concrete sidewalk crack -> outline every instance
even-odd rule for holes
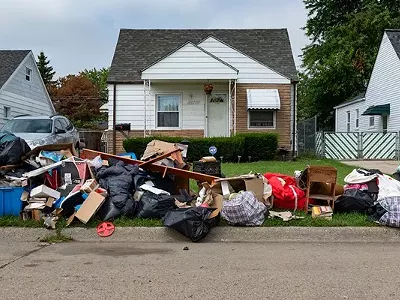
[[[9,262],[5,264],[0,266],[0,270],[5,268],[6,267],[23,258],[27,257],[32,254],[41,250],[49,246],[50,245],[42,245],[38,247],[40,248],[35,249],[24,254]]]

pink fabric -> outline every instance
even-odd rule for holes
[[[349,189],[367,190],[368,190],[368,185],[364,183],[361,184],[347,184],[344,186],[344,190]]]

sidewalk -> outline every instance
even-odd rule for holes
[[[240,227],[226,227],[215,227],[211,231],[200,243],[222,243],[226,242],[243,243],[293,242],[385,242],[391,242],[400,243],[400,230],[395,228],[383,227],[256,227],[252,228]],[[62,235],[71,236],[76,242],[108,242],[167,243],[186,242],[191,243],[187,238],[167,228],[161,227],[117,227],[114,234],[110,237],[106,238],[101,238],[97,236],[95,228],[69,228],[62,231]],[[31,242],[38,241],[43,237],[56,234],[56,232],[45,229],[35,228],[17,228],[5,227],[0,229],[0,240],[5,241]]]
[[[348,165],[361,167],[367,169],[379,169],[382,173],[389,174],[393,174],[396,170],[400,162],[393,160],[354,160],[350,161],[346,160],[348,161],[340,161],[344,164]]]

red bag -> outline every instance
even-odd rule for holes
[[[305,208],[306,203],[305,192],[296,186],[296,182],[294,177],[289,176],[277,173],[267,173],[263,175],[269,182],[272,187],[272,193],[274,197],[274,204],[273,204],[275,208],[284,209],[294,210],[295,208],[301,210]]]

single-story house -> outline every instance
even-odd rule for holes
[[[189,137],[202,137],[229,136],[244,132],[277,132],[279,136],[279,146],[295,151],[296,113],[296,86],[298,79],[287,29],[279,29],[155,30],[121,29],[112,62],[108,80],[109,97],[108,108],[110,133],[116,124],[130,123],[130,132],[123,134],[116,132],[111,141],[115,140],[113,151],[122,151],[122,141],[126,135],[135,136],[163,135]]]
[[[365,132],[376,132],[399,131],[400,124],[400,30],[391,29],[385,31],[382,40],[374,66],[366,92],[335,107],[335,132],[352,132],[356,131]]]
[[[0,126],[4,125],[7,120],[19,115],[55,115],[55,110],[51,100],[38,69],[36,63],[33,53],[29,50],[0,50]]]

